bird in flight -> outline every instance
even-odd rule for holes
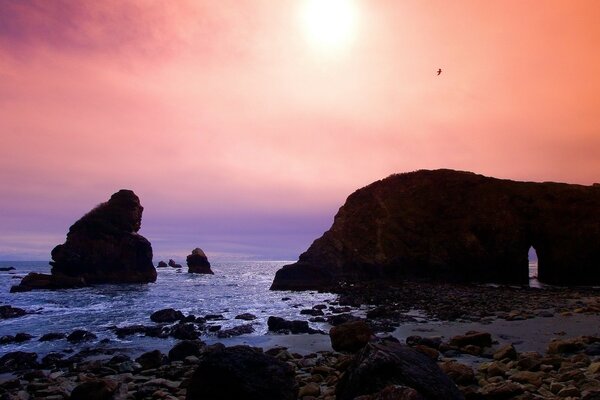
[[[437,70],[437,76],[439,76],[441,74],[442,70],[441,68]]]

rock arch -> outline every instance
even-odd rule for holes
[[[413,278],[526,284],[528,280],[528,248],[534,246],[539,258],[539,280],[546,283],[567,285],[578,284],[600,284],[600,187],[552,183],[518,182],[487,177],[468,172],[445,170],[423,171],[394,175],[363,188],[350,195],[335,217],[332,227],[300,256],[299,261],[277,272],[271,289],[308,289],[328,287],[342,281]]]

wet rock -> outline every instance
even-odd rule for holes
[[[65,275],[61,273],[45,274],[31,272],[24,277],[19,284],[11,287],[10,292],[12,293],[25,292],[33,290],[52,290],[61,289],[78,288],[86,286],[88,285],[83,277],[73,277]]]
[[[218,339],[219,338],[227,338],[241,335],[245,334],[249,334],[255,331],[254,327],[250,324],[247,324],[238,326],[225,330],[219,330],[217,334]]]
[[[195,325],[191,323],[180,323],[171,327],[170,336],[180,340],[193,340],[197,339],[199,335]]]
[[[191,400],[202,399],[225,400],[235,399],[256,400],[295,400],[297,396],[297,389],[293,369],[287,364],[265,354],[259,349],[242,346],[236,346],[228,348],[221,346],[212,346],[207,352],[203,354],[197,367],[189,382],[186,399]]]
[[[167,268],[169,265],[164,261],[159,261],[157,265],[157,268]]]
[[[554,339],[548,344],[547,353],[552,354],[567,353],[571,353],[576,352],[582,350],[585,346],[585,342],[583,338],[573,338],[569,339]]]
[[[147,327],[142,325],[130,325],[132,326],[118,327],[114,328],[114,331],[117,336],[117,337],[122,338],[133,335],[138,334],[145,334],[147,330]]]
[[[166,356],[158,350],[155,350],[144,353],[139,357],[136,360],[142,367],[145,370],[150,369],[157,368],[164,364],[167,360]]]
[[[279,317],[270,316],[267,322],[269,331],[284,333],[300,334],[301,333],[317,333],[320,332],[310,328],[307,321],[303,321],[297,320],[289,321]]]
[[[406,338],[406,344],[410,346],[422,345],[430,348],[438,350],[442,342],[441,337],[422,337],[417,335],[413,335]]]
[[[32,352],[27,352],[17,351],[15,352],[10,352],[0,357],[0,372],[5,372],[14,371],[33,368],[37,368],[39,365],[37,362],[37,354]]]
[[[480,395],[485,399],[496,399],[500,400],[505,399],[512,399],[517,396],[523,393],[524,391],[523,387],[519,384],[507,381],[503,382],[492,383],[488,384],[481,388]]]
[[[113,395],[118,386],[115,381],[107,379],[99,379],[82,383],[75,387],[71,393],[70,400],[109,400],[113,399]]]
[[[53,332],[45,334],[41,337],[40,337],[39,341],[51,341],[63,339],[66,337],[66,334],[57,332]]]
[[[390,385],[385,388],[379,392],[371,396],[360,396],[354,400],[424,400],[424,397],[420,395],[417,391],[409,387],[398,385]]]
[[[169,351],[168,355],[169,361],[183,361],[186,357],[193,356],[199,356],[205,344],[200,341],[185,340],[179,342]]]
[[[400,385],[412,388],[425,399],[464,399],[454,384],[431,359],[407,346],[392,342],[384,342],[378,343],[370,342],[357,355],[344,374],[337,387],[336,393],[339,400],[349,400],[361,395],[374,394],[390,385]]]
[[[358,321],[362,320],[361,318],[350,314],[344,313],[336,315],[333,315],[327,318],[327,321],[330,325],[335,326],[341,325],[341,324],[353,321]]]
[[[540,387],[542,383],[543,373],[539,372],[525,371],[520,371],[515,373],[510,376],[510,380],[520,383],[525,384],[530,384],[537,387]]]
[[[170,323],[175,322],[181,320],[185,318],[182,312],[171,308],[163,309],[152,313],[150,317],[151,321],[158,323]]]
[[[333,350],[342,351],[355,352],[363,348],[369,341],[372,337],[373,333],[367,323],[363,321],[356,321],[352,322],[348,322],[331,328],[329,334]]]
[[[490,334],[488,333],[472,331],[468,331],[465,335],[461,335],[455,336],[451,338],[449,344],[456,347],[463,348],[470,345],[481,347],[488,347],[492,345],[492,339]]]
[[[225,317],[221,314],[208,314],[203,318],[207,321],[224,320],[225,320]]]
[[[248,321],[253,320],[254,320],[257,318],[254,314],[248,313],[245,313],[235,316],[235,319],[239,319]]]
[[[13,271],[16,269],[13,267],[0,267],[0,272],[4,272]]]
[[[84,330],[76,330],[67,336],[67,340],[70,342],[75,343],[97,339],[96,335],[88,331]]]
[[[316,397],[320,395],[321,393],[320,386],[315,383],[311,382],[307,384],[300,388],[298,395],[299,398],[303,398],[306,396],[311,396]]]
[[[440,367],[444,373],[450,377],[456,384],[467,385],[474,382],[475,376],[474,372],[471,367],[464,364],[457,362],[452,361],[448,362],[444,362],[440,364]]]
[[[172,259],[170,259],[168,263],[168,266],[179,269],[182,268],[182,265],[177,263]]]
[[[324,312],[320,309],[316,309],[312,308],[314,309],[304,309],[300,311],[300,314],[304,315],[317,316],[323,316],[324,314]]]
[[[517,352],[515,348],[512,344],[508,344],[501,347],[493,353],[493,359],[495,360],[499,360],[508,359],[515,360],[517,357]]]
[[[209,274],[215,274],[211,269],[210,264],[203,250],[199,248],[195,248],[190,255],[187,256],[186,260],[188,267],[188,273]]]
[[[15,318],[23,316],[27,314],[27,311],[23,309],[17,307],[13,307],[9,305],[4,305],[0,306],[0,319],[6,319]]]

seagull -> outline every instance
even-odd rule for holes
[[[441,74],[442,70],[441,68],[437,70],[437,76],[439,76]]]

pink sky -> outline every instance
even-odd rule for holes
[[[303,0],[131,1],[3,0],[0,7],[0,259],[46,259],[52,247],[63,241],[69,225],[84,213],[122,187],[135,190],[146,209],[141,232],[152,242],[157,258],[183,257],[198,245],[214,258],[295,258],[330,225],[335,212],[353,190],[392,173],[444,167],[521,180],[554,181],[588,184],[600,181],[600,1],[438,1],[352,0],[358,11],[355,39],[349,46],[324,53],[306,40],[298,16]]]

